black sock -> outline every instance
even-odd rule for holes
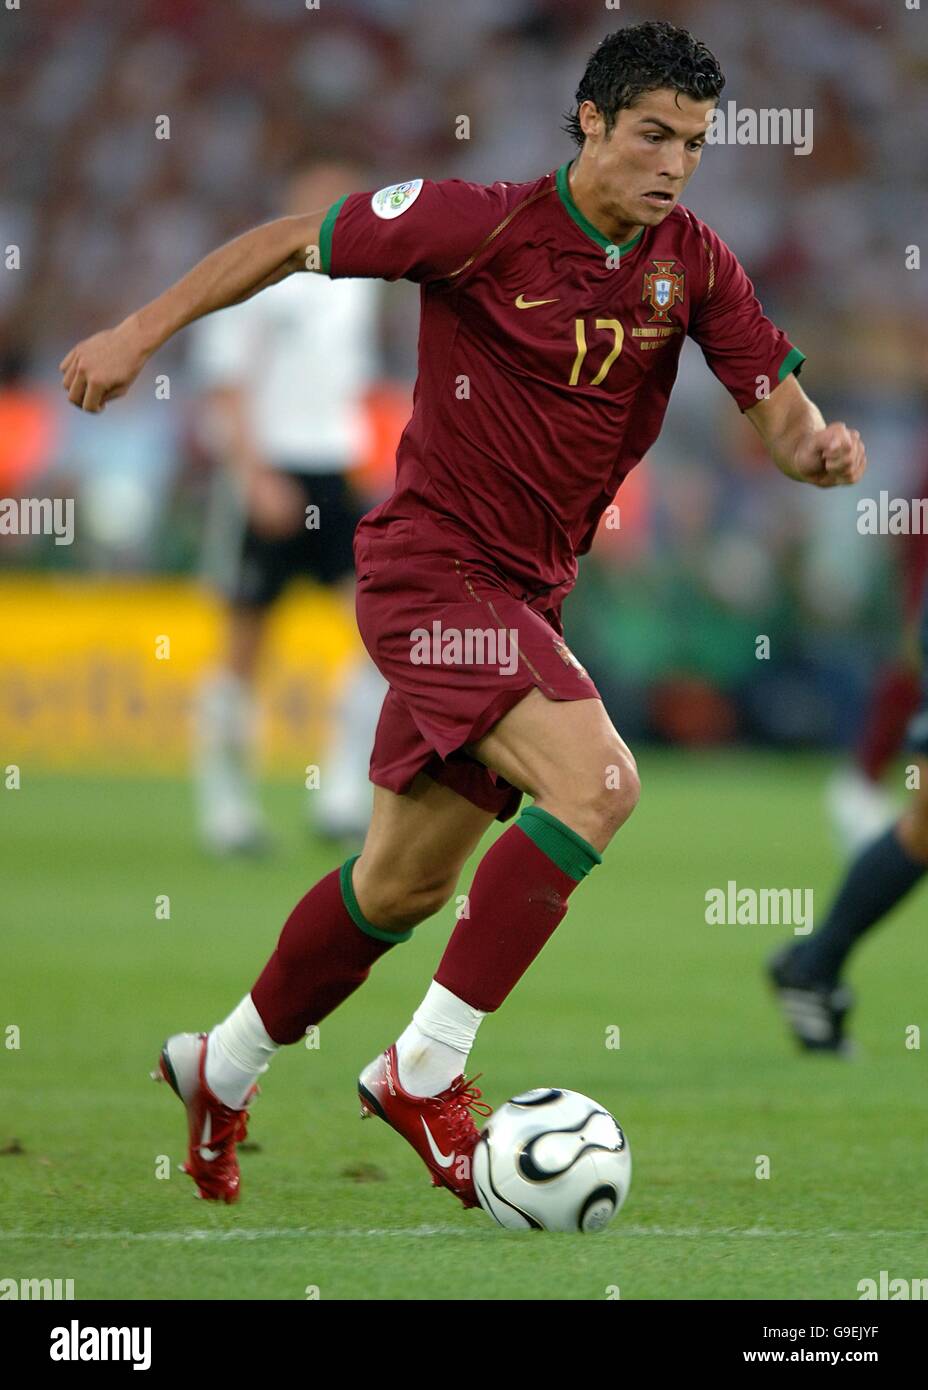
[[[810,982],[834,984],[849,953],[859,938],[890,911],[916,884],[928,870],[928,866],[913,859],[899,842],[894,825],[877,840],[864,849],[852,863],[825,922],[807,940],[797,944],[790,959],[790,965],[799,977]]]

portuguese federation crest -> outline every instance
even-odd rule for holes
[[[642,299],[649,302],[653,311],[649,323],[669,323],[671,310],[676,303],[683,300],[685,283],[685,271],[674,272],[675,260],[661,261],[653,260],[654,270],[644,274],[643,279]]]

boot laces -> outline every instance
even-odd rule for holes
[[[249,1115],[247,1110],[235,1111],[224,1108],[219,1112],[221,1123],[214,1128],[209,1141],[203,1147],[213,1150],[221,1151],[221,1158],[214,1160],[221,1163],[229,1157],[232,1147],[246,1139]]]
[[[474,1084],[482,1074],[478,1074],[467,1081],[462,1075],[449,1089],[447,1098],[448,1108],[449,1134],[455,1144],[473,1137],[477,1132],[473,1114],[477,1114],[485,1117],[492,1114],[492,1107],[481,1099],[483,1092]]]

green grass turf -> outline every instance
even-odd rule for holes
[[[242,1200],[232,1209],[196,1201],[177,1163],[183,1152],[183,1115],[172,1093],[147,1081],[162,1038],[172,1030],[208,1028],[248,989],[291,905],[336,859],[301,830],[299,793],[274,785],[266,795],[282,844],[262,863],[215,863],[202,857],[192,840],[187,788],[179,782],[28,777],[20,791],[0,791],[2,957],[0,1027],[20,1026],[20,1050],[0,1046],[0,1150],[16,1138],[23,1151],[0,1155],[0,1277],[71,1277],[77,1297],[304,1299],[309,1285],[324,1299],[604,1299],[616,1285],[624,1298],[855,1298],[861,1278],[925,1276],[928,1245],[924,1052],[905,1049],[905,1026],[925,1023],[926,898],[917,894],[860,948],[851,975],[862,996],[853,1024],[864,1054],[852,1064],[795,1055],[761,982],[759,964],[784,930],[704,924],[704,893],[713,886],[812,887],[822,916],[838,872],[820,807],[825,762],[795,757],[643,752],[644,791],[637,813],[575,898],[566,921],[507,1005],[484,1025],[471,1061],[492,1104],[531,1086],[561,1085],[587,1092],[614,1110],[630,1137],[635,1169],[630,1199],[608,1232],[591,1237],[504,1233],[431,1186],[416,1156],[380,1121],[360,1122],[353,1087],[359,1067],[398,1034],[425,989],[453,920],[450,908],[379,964],[365,988],[322,1025],[319,1051],[291,1048],[277,1058],[253,1113],[254,1150],[243,1155]],[[171,920],[155,920],[158,894],[170,894]],[[172,1159],[170,1179],[155,1179],[159,1154]],[[756,1156],[770,1158],[770,1180],[755,1178]],[[604,1046],[609,1025],[621,1027],[620,1050]]]

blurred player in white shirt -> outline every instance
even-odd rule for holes
[[[227,603],[227,630],[221,667],[203,684],[196,723],[196,781],[199,828],[207,847],[224,854],[262,849],[267,837],[252,772],[257,723],[255,683],[269,611],[291,579],[304,574],[338,590],[354,612],[353,532],[364,508],[351,485],[350,472],[360,462],[366,439],[362,397],[376,373],[377,289],[372,281],[357,279],[337,284],[320,275],[292,276],[251,299],[196,324],[192,340],[192,365],[207,402],[206,423],[212,446],[223,462],[207,527],[206,571]],[[365,654],[350,675],[334,717],[331,740],[320,763],[320,788],[313,794],[318,830],[333,837],[362,835],[369,816],[368,754],[387,685]],[[292,214],[327,205],[363,179],[359,170],[332,163],[303,169],[290,180],[287,201]],[[315,530],[309,523],[311,505],[320,508]]]

